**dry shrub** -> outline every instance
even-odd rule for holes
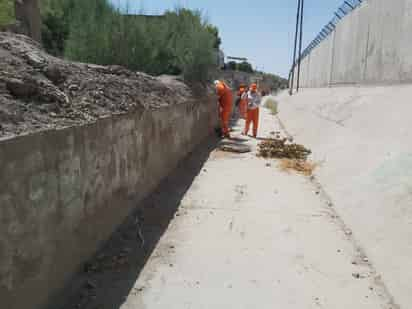
[[[268,138],[263,140],[258,146],[258,156],[265,158],[277,158],[281,159],[284,158],[291,159],[306,160],[309,155],[311,154],[311,150],[307,149],[302,145],[291,143],[285,138],[281,138],[275,137],[277,138]]]
[[[279,114],[278,113],[278,103],[275,98],[275,97],[270,95],[268,96],[263,97],[263,106],[269,109],[273,115]]]
[[[312,175],[314,170],[319,166],[319,162],[313,162],[304,160],[294,159],[281,159],[280,164],[279,166],[282,171],[288,171],[293,170],[298,172],[307,176],[311,176]]]
[[[285,138],[280,138],[280,135],[273,132],[276,136],[275,138],[268,138],[263,140],[258,146],[258,152],[257,156],[262,157],[267,159],[272,158],[280,159],[280,163],[279,168],[284,171],[288,171],[293,170],[298,172],[309,177],[313,172],[320,164],[308,160],[309,155],[311,154],[311,150],[308,149],[302,145],[293,143],[289,140]]]

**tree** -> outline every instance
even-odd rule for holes
[[[218,28],[212,25],[208,25],[207,28],[208,31],[214,36],[215,40],[213,46],[215,49],[219,49],[222,41],[219,35],[219,32]]]
[[[251,64],[245,61],[242,62],[237,65],[237,69],[240,71],[251,73],[255,72],[254,71],[253,68]]]
[[[7,26],[14,22],[15,20],[14,1],[12,0],[1,0],[0,3],[0,26]]]
[[[234,71],[238,69],[238,64],[234,61],[229,61],[227,64],[227,69],[231,70],[235,70]]]
[[[54,54],[63,55],[71,60],[107,65],[115,64],[124,66],[132,70],[141,71],[154,75],[169,74],[177,75],[182,74],[187,81],[196,81],[205,82],[209,77],[209,72],[217,66],[216,47],[220,43],[217,28],[207,23],[200,12],[182,8],[166,12],[165,15],[153,18],[143,15],[126,14],[117,10],[106,0],[44,0],[44,45],[48,51]]]
[[[43,45],[48,52],[56,56],[62,56],[64,53],[65,43],[68,38],[69,34],[72,15],[71,14],[75,7],[75,0],[66,0],[62,1],[58,0],[44,0],[41,2],[42,26],[42,39]]]

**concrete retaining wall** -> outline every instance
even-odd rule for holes
[[[403,83],[412,82],[412,44],[410,37],[412,30],[412,0],[365,0],[361,5],[345,17],[337,24],[336,29],[303,60],[301,71],[301,86],[306,87],[319,87],[343,84],[369,84],[392,83]]]
[[[2,173],[0,180],[0,295],[1,307],[12,309],[41,308],[52,294],[62,287],[67,279],[86,260],[126,217],[139,201],[154,189],[158,183],[174,169],[178,162],[206,137],[213,132],[217,114],[215,100],[211,98],[206,102],[188,102],[153,110],[147,110],[142,114],[133,114],[110,117],[89,125],[39,133],[0,141],[0,169]]]

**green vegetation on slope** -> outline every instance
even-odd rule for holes
[[[258,75],[262,78],[263,78],[264,84],[267,85],[267,90],[275,91],[287,88],[288,84],[287,80],[279,76],[272,74],[259,71],[255,71],[250,63],[245,61],[239,63],[235,61],[229,61],[227,64],[227,68],[228,70],[239,71],[253,74],[254,73]]]
[[[124,66],[132,70],[143,71],[153,75],[168,74],[183,74],[187,81],[199,81],[203,82],[207,80],[209,70],[216,67],[217,57],[217,49],[220,44],[220,40],[217,28],[207,23],[199,12],[181,8],[171,11],[160,17],[149,17],[141,15],[130,15],[122,13],[111,6],[107,0],[43,0],[42,5],[43,29],[43,43],[47,51],[58,56],[64,56],[72,60],[107,65],[115,64]]]
[[[263,80],[272,85],[273,89],[277,91],[279,90],[286,89],[288,86],[288,80],[277,75],[263,72],[259,72],[262,74]]]
[[[252,66],[249,62],[245,61],[238,63],[234,61],[230,61],[227,63],[227,67],[229,70],[240,71],[249,73],[253,73],[254,71]]]
[[[50,53],[57,56],[63,56],[64,54],[65,44],[68,38],[72,14],[75,4],[75,0],[41,0],[42,30],[42,39],[45,49]]]
[[[14,13],[14,1],[12,0],[0,0],[0,26],[3,26],[11,24],[15,19]]]

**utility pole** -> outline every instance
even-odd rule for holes
[[[300,14],[301,0],[298,0],[297,10],[296,19],[296,26],[294,44],[294,48],[292,66],[291,76],[290,87],[290,95],[292,95],[294,86],[294,79],[295,69],[296,55],[297,43],[299,27],[299,20]]]
[[[298,68],[297,85],[296,89],[297,93],[299,91],[300,83],[300,74],[302,55],[302,49],[303,31],[303,22],[304,4],[304,0],[301,0],[300,17],[300,38],[299,49]]]

